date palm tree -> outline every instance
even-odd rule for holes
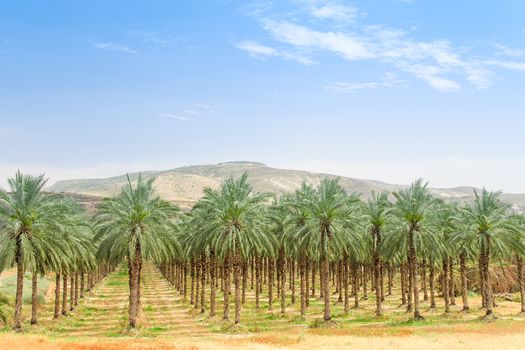
[[[381,193],[372,193],[371,197],[363,207],[363,212],[366,219],[366,226],[372,238],[370,255],[372,256],[373,269],[374,287],[376,295],[376,316],[382,316],[381,299],[380,271],[382,262],[381,257],[381,246],[384,233],[383,231],[385,226],[391,217],[393,208],[388,199],[388,192],[383,192]]]
[[[474,191],[475,198],[470,204],[463,208],[462,217],[466,224],[469,230],[461,233],[461,238],[465,241],[472,241],[477,242],[479,253],[478,259],[481,270],[480,276],[481,278],[482,294],[486,311],[484,319],[493,319],[493,305],[492,284],[490,270],[491,258],[506,256],[511,256],[514,251],[523,254],[523,233],[516,221],[511,215],[509,206],[500,200],[501,192],[492,192],[482,189],[481,192]]]
[[[17,270],[13,328],[16,332],[21,330],[23,282],[25,270],[31,267],[35,273],[41,272],[48,252],[53,246],[46,244],[46,240],[59,229],[60,218],[64,215],[64,208],[57,200],[56,196],[44,194],[43,189],[47,181],[44,175],[34,176],[22,174],[18,171],[14,178],[8,179],[9,192],[0,189],[0,225],[1,229],[0,250],[0,271],[7,266],[15,265]]]
[[[237,179],[230,177],[223,182],[218,190],[204,189],[204,196],[196,206],[205,213],[205,220],[201,222],[202,226],[196,233],[203,236],[203,241],[208,245],[218,259],[224,262],[226,275],[222,277],[226,280],[224,295],[225,308],[224,319],[230,319],[227,312],[229,301],[229,282],[230,265],[233,270],[235,290],[235,324],[239,324],[241,320],[241,270],[244,259],[248,259],[252,251],[263,251],[272,249],[271,241],[265,231],[264,208],[267,195],[254,192],[252,187],[248,182],[248,177],[246,173]]]
[[[435,202],[427,187],[427,183],[424,183],[422,179],[417,179],[409,188],[392,193],[396,199],[395,211],[400,219],[405,223],[405,228],[407,243],[407,253],[410,279],[412,283],[414,308],[414,320],[419,320],[423,318],[420,312],[418,274],[418,255],[416,242],[422,231],[422,225],[425,221]]]
[[[176,239],[176,219],[179,211],[177,207],[155,195],[152,186],[154,178],[144,181],[139,173],[135,186],[128,175],[128,183],[117,197],[104,200],[101,204],[95,217],[95,240],[100,242],[97,253],[97,258],[116,264],[126,260],[128,264],[130,293],[129,298],[129,328],[136,328],[140,302],[140,281],[143,260],[161,261],[166,258],[174,255],[176,250],[180,250],[180,246]]]
[[[310,229],[304,231],[301,238],[303,244],[307,246],[313,245],[320,254],[322,288],[324,300],[324,312],[323,318],[326,323],[331,320],[330,300],[329,267],[330,260],[335,250],[345,246],[347,243],[349,229],[355,226],[357,221],[356,216],[359,200],[358,195],[348,195],[340,185],[337,179],[323,179],[313,194],[305,199],[310,212],[308,222]]]

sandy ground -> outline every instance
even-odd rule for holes
[[[456,349],[460,350],[525,349],[525,336],[524,332],[507,334],[465,334],[452,332],[420,335],[375,337],[303,335],[298,337],[292,337],[280,334],[267,334],[263,336],[245,337],[225,337],[215,340],[193,341],[187,341],[183,338],[170,340],[152,340],[132,339],[111,341],[105,340],[88,340],[77,342],[54,341],[44,337],[7,334],[0,335],[0,348],[12,350],[26,349],[95,350],[132,350],[196,349],[251,349],[255,350],[276,349],[328,349],[383,350],[429,350]]]

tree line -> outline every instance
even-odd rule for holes
[[[8,181],[9,191],[0,191],[0,270],[15,266],[17,273],[13,328],[20,331],[24,273],[30,271],[32,278],[32,325],[38,322],[37,280],[39,275],[54,273],[56,281],[54,319],[73,310],[86,291],[121,264],[126,264],[129,276],[128,327],[136,328],[140,307],[141,275],[144,260],[154,262],[165,277],[197,309],[216,318],[219,291],[222,295],[222,319],[229,321],[232,307],[234,324],[239,324],[248,289],[255,290],[255,308],[262,308],[263,297],[269,310],[277,305],[283,315],[292,304],[298,304],[301,316],[307,315],[311,298],[318,294],[324,305],[322,320],[332,323],[333,293],[345,312],[359,306],[360,298],[375,297],[375,315],[382,316],[385,295],[391,295],[395,279],[399,281],[401,302],[416,320],[421,319],[420,300],[430,300],[430,308],[436,308],[436,293],[442,296],[446,313],[460,296],[463,311],[469,311],[469,290],[476,290],[481,296],[486,318],[492,318],[494,305],[493,278],[495,264],[503,262],[515,265],[521,299],[521,311],[525,312],[523,269],[525,218],[502,201],[500,192],[474,191],[474,199],[468,202],[445,202],[433,196],[426,183],[419,179],[408,187],[392,192],[372,193],[366,200],[359,194],[346,192],[336,179],[323,178],[317,186],[302,184],[298,190],[278,196],[254,191],[245,174],[238,178],[228,178],[216,189],[206,188],[201,199],[187,212],[156,196],[152,187],[153,179],[129,181],[117,196],[103,200],[94,215],[89,215],[75,202],[60,195],[44,193],[45,177],[18,174]]]

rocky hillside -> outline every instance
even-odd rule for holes
[[[238,177],[246,171],[249,175],[249,181],[257,191],[274,193],[278,194],[295,190],[304,182],[315,186],[324,178],[334,178],[334,175],[313,173],[304,171],[273,168],[260,163],[252,162],[230,162],[211,165],[186,166],[165,171],[147,172],[141,173],[144,178],[154,177],[154,188],[160,196],[181,206],[188,208],[200,198],[205,187],[217,188],[222,181],[230,176]],[[60,181],[48,188],[48,191],[72,193],[87,196],[97,196],[93,200],[98,198],[112,196],[118,193],[127,180],[126,175],[100,179],[67,180]],[[373,191],[391,191],[406,187],[403,185],[395,185],[384,183],[379,181],[340,177],[340,183],[348,192],[361,192],[365,198]],[[473,197],[473,187],[458,187],[447,189],[431,189],[437,197],[450,200],[467,200]],[[514,206],[518,210],[525,210],[525,195],[517,194],[505,194],[504,199]],[[136,181],[139,173],[129,174],[132,182]],[[88,197],[82,197],[86,202]]]

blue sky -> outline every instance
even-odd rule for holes
[[[525,128],[523,88],[525,81],[525,1],[434,1],[412,0],[351,1],[335,0],[226,1],[35,1],[14,0],[0,2],[0,184],[18,168],[32,173],[47,172],[52,182],[60,179],[116,175],[129,171],[173,168],[177,166],[237,160],[259,161],[274,166],[325,172],[406,184],[421,175],[437,187],[473,185],[514,192],[525,192]]]

